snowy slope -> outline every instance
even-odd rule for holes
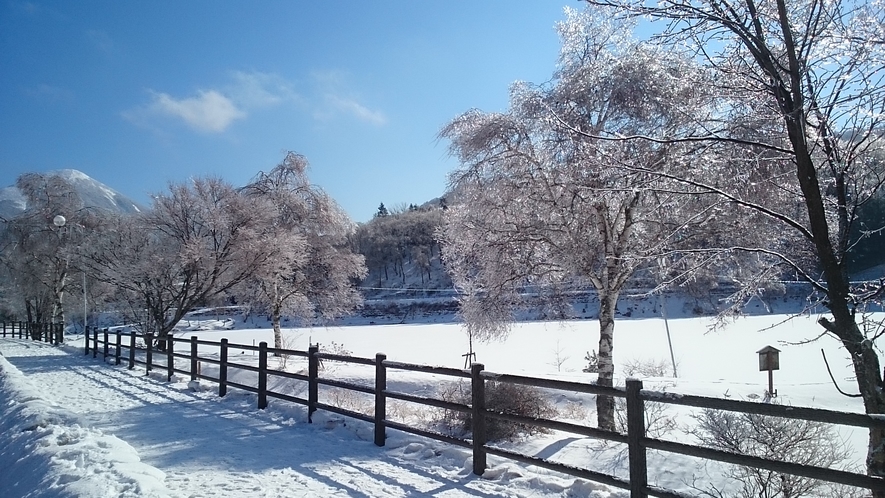
[[[77,170],[71,169],[63,169],[44,173],[48,175],[56,174],[69,181],[80,196],[86,207],[97,208],[113,212],[128,214],[139,212],[145,209],[132,200],[113,189]],[[13,217],[25,209],[26,200],[16,186],[11,186],[0,189],[0,217],[6,218]]]

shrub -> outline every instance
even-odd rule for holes
[[[662,359],[638,359],[634,358],[626,362],[623,367],[625,377],[638,377],[642,378],[657,377],[670,377],[673,373],[673,367],[670,361]]]
[[[557,415],[555,407],[547,401],[542,391],[533,387],[493,381],[486,381],[485,386],[486,410],[529,417],[550,418]],[[520,436],[536,434],[544,432],[543,428],[526,424],[517,423],[491,418],[486,418],[486,434],[489,441],[511,440]],[[451,433],[461,430],[468,432],[472,431],[472,414],[444,409],[438,421],[444,431]],[[469,384],[462,382],[448,385],[441,390],[439,394],[441,399],[451,402],[469,405],[473,404]]]
[[[587,373],[598,373],[598,356],[595,350],[591,352],[587,352],[585,356],[585,360],[588,361],[588,365],[582,369],[582,372]]]
[[[821,422],[788,419],[777,417],[706,409],[695,417],[697,425],[691,432],[703,445],[726,451],[807,465],[829,468],[845,467],[850,460],[851,451],[832,426]],[[747,498],[799,497],[803,496],[848,497],[860,491],[809,478],[761,469],[739,466],[728,466],[722,474],[740,485],[736,496]],[[697,489],[709,496],[722,497],[724,492],[715,488]]]

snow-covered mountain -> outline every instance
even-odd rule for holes
[[[57,175],[68,181],[74,188],[82,200],[85,207],[102,209],[107,211],[130,214],[142,211],[145,209],[134,201],[100,182],[77,170],[71,169],[63,169],[45,173],[48,175]],[[15,185],[0,189],[0,217],[7,218],[15,216],[26,208],[26,199]]]

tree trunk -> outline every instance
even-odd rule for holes
[[[883,381],[879,359],[872,342],[864,337],[847,306],[841,306],[832,310],[834,318],[833,322],[823,317],[818,321],[823,327],[840,337],[843,345],[850,354],[855,372],[857,385],[863,400],[866,414],[885,415],[885,394],[883,394]],[[866,462],[867,474],[874,476],[885,477],[885,430],[878,428],[870,428],[868,451]],[[879,498],[885,497],[885,493],[877,492],[873,495]]]
[[[65,320],[64,309],[63,304],[65,288],[66,272],[62,272],[59,279],[55,284],[54,291],[54,299],[51,320],[54,323],[60,323],[64,324]]]
[[[798,56],[785,0],[777,0],[778,16],[783,34],[789,68],[789,79],[774,87],[773,96],[778,100],[795,157],[797,177],[808,214],[808,226],[826,285],[827,305],[833,316],[833,321],[823,318],[818,323],[838,337],[851,356],[858,386],[867,414],[879,415],[885,413],[885,397],[879,359],[872,342],[864,336],[857,324],[851,300],[851,290],[846,268],[845,241],[846,233],[840,229],[837,247],[833,246],[817,169],[807,139],[809,135],[806,120],[802,77],[804,69]],[[883,445],[885,430],[870,428],[867,464],[868,475],[885,476],[885,449]],[[845,185],[836,179],[837,199],[846,200]],[[839,206],[839,227],[848,226],[844,204]],[[885,493],[873,492],[875,498],[885,498]],[[778,78],[777,73],[769,71],[772,78]],[[834,157],[827,157],[832,162],[840,162]]]
[[[618,295],[602,290],[599,292],[600,308],[598,322],[599,320],[600,334],[598,348],[598,376],[597,385],[605,387],[613,387],[614,366],[613,361],[613,335],[615,323],[614,314]],[[615,405],[614,398],[610,396],[597,396],[596,402],[597,408],[597,424],[600,429],[615,431]]]
[[[278,349],[282,348],[281,319],[281,308],[278,306],[273,306],[272,313],[272,324],[274,332],[274,348]],[[273,356],[281,356],[277,351]]]
[[[786,118],[786,123],[789,137],[794,148],[797,168],[797,175],[808,213],[809,227],[827,287],[827,306],[834,317],[832,321],[824,318],[819,321],[822,326],[838,337],[851,356],[859,390],[863,399],[866,413],[876,415],[885,414],[885,397],[879,359],[871,341],[865,338],[858,326],[850,304],[851,293],[844,254],[839,258],[830,238],[830,228],[826,216],[816,168],[804,139],[805,128],[802,120]],[[885,430],[870,428],[867,462],[868,475],[885,476]],[[873,494],[878,498],[885,498],[885,493]]]

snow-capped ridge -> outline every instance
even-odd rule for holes
[[[84,207],[101,209],[112,212],[127,214],[133,214],[143,211],[143,207],[128,197],[76,169],[62,169],[46,172],[45,175],[56,175],[68,181],[83,201]],[[8,219],[17,215],[26,209],[27,205],[25,197],[16,186],[14,185],[0,189],[0,217]]]

